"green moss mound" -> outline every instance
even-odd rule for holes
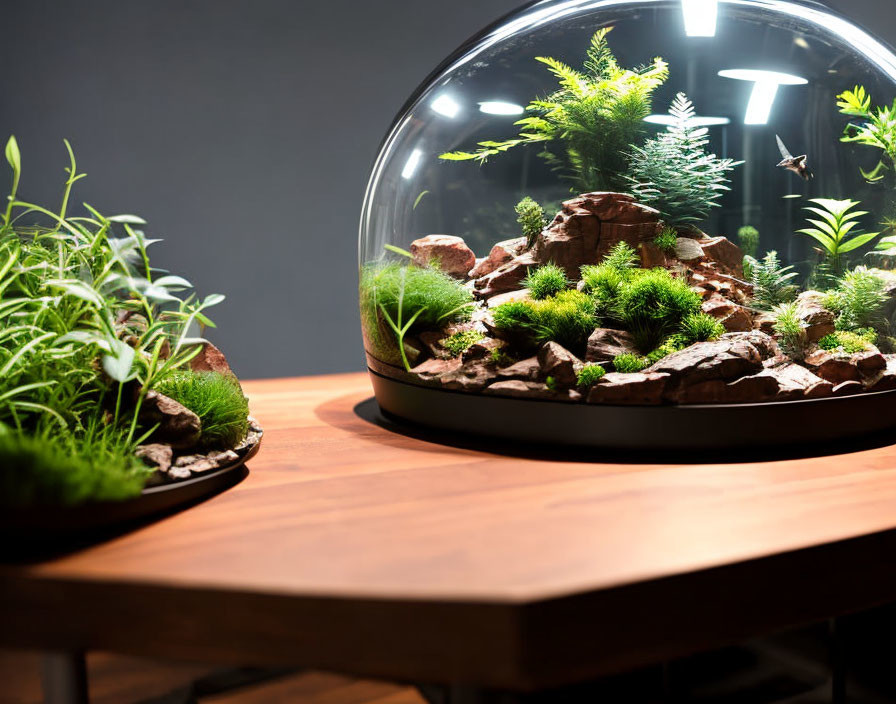
[[[642,371],[649,366],[649,362],[646,358],[633,354],[623,354],[615,357],[613,363],[615,371],[621,373],[636,373]]]
[[[155,387],[157,391],[175,400],[196,414],[201,420],[201,445],[208,449],[228,449],[235,446],[246,437],[248,430],[248,401],[243,394],[236,377],[215,372],[195,372],[187,370],[178,370],[161,380]]]
[[[529,290],[532,297],[537,300],[542,300],[555,295],[566,289],[569,283],[564,270],[553,264],[547,264],[529,272],[525,280],[525,285]]]
[[[30,436],[14,431],[0,431],[0,506],[21,507],[36,505],[72,505],[88,501],[116,501],[138,496],[152,471],[131,453],[131,449],[120,432],[106,430],[81,436],[44,434],[39,436]]]
[[[598,364],[593,363],[589,363],[584,365],[577,375],[577,386],[584,389],[589,388],[605,376],[606,370]]]
[[[848,355],[860,353],[871,349],[877,336],[873,331],[867,331],[863,334],[846,331],[838,331],[822,338],[818,343],[819,347],[827,351]]]
[[[587,294],[573,290],[566,290],[550,298],[540,301],[514,301],[500,305],[493,312],[495,327],[514,343],[524,347],[530,347],[543,342],[554,341],[577,355],[582,353],[589,337],[597,325],[597,320],[592,299]]]
[[[700,311],[701,297],[683,281],[674,277],[665,269],[638,270],[620,285],[615,303],[615,315],[633,335],[636,346],[643,352],[650,352],[662,343],[664,339],[677,330],[685,318]]]

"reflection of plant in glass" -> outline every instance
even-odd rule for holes
[[[851,122],[846,125],[841,142],[856,143],[877,148],[883,152],[882,158],[876,167],[869,172],[862,169],[863,176],[870,182],[878,182],[896,171],[896,101],[890,106],[871,108],[872,99],[863,86],[857,86],[852,90],[839,94],[837,106],[842,114],[863,119],[862,123]]]
[[[869,233],[854,231],[860,218],[869,213],[853,209],[861,203],[850,199],[841,200],[818,198],[810,200],[820,207],[809,207],[803,208],[816,215],[821,219],[807,218],[808,222],[816,227],[806,228],[796,231],[815,239],[821,246],[820,252],[835,274],[839,275],[845,267],[844,255],[869,243],[881,234],[879,232]]]
[[[132,457],[135,448],[149,433],[138,420],[146,394],[163,378],[199,354],[203,340],[189,336],[193,327],[213,326],[204,311],[224,299],[214,294],[200,301],[177,293],[191,287],[188,281],[170,274],[157,277],[146,252],[153,242],[137,227],[145,222],[133,215],[105,216],[85,203],[86,214],[77,218],[68,212],[73,185],[81,179],[70,144],[65,142],[70,162],[58,212],[17,198],[22,162],[15,139],[9,139],[5,153],[13,172],[12,192],[0,220],[0,435],[4,438],[0,452],[0,468],[32,467],[34,473],[9,480],[33,497],[62,502],[101,498],[120,498],[140,492],[146,477]],[[83,477],[95,471],[98,475],[75,486],[70,477],[60,476],[60,457],[70,457],[72,472]]]
[[[693,125],[695,111],[691,101],[682,93],[678,93],[669,111],[675,122],[664,132],[646,142],[643,147],[632,145],[631,170],[626,177],[633,192],[639,201],[655,208],[673,225],[699,222],[707,217],[725,191],[729,190],[727,174],[742,162],[719,158],[705,150],[709,142],[707,127],[698,128]]]
[[[583,69],[579,71],[551,57],[538,57],[559,80],[560,89],[543,100],[533,100],[526,108],[528,115],[516,123],[520,128],[519,137],[502,141],[482,141],[475,152],[452,152],[441,155],[444,160],[485,160],[524,144],[543,144],[544,148],[540,155],[578,191],[620,190],[626,185],[622,175],[627,169],[626,149],[640,141],[645,129],[643,120],[651,113],[651,94],[668,78],[668,66],[662,59],[656,58],[649,66],[632,70],[620,68],[606,40],[610,27],[594,33]]]
[[[515,211],[518,216],[517,222],[520,224],[523,236],[526,238],[526,247],[531,248],[535,243],[536,239],[546,225],[545,211],[539,204],[530,197],[526,196],[515,207]]]
[[[762,260],[753,260],[751,264],[751,283],[753,287],[753,298],[752,305],[756,308],[769,311],[782,304],[792,301],[797,296],[797,287],[791,282],[798,274],[792,266],[782,266],[776,251],[769,251]]]

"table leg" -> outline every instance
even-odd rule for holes
[[[45,704],[88,704],[89,700],[88,691],[85,653],[78,651],[70,652],[49,652],[42,655],[41,672],[41,681]]]

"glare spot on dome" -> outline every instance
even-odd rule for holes
[[[433,100],[430,106],[432,110],[448,118],[453,118],[457,116],[460,111],[460,105],[452,98],[446,94],[442,94]]]
[[[731,121],[730,118],[724,117],[702,116],[696,116],[688,121],[688,125],[694,127],[703,127],[729,125]],[[668,126],[675,124],[676,122],[675,118],[667,114],[655,114],[644,118],[644,121],[649,123]]]
[[[525,109],[523,106],[513,103],[502,101],[487,101],[479,103],[479,108],[481,112],[493,115],[519,115],[524,113]]]
[[[732,69],[719,71],[719,76],[732,79],[753,82],[754,86],[747,108],[743,124],[750,125],[764,125],[768,123],[778,90],[780,85],[804,85],[808,83],[807,79],[794,75],[772,71],[753,69]]]
[[[717,29],[718,0],[682,0],[682,8],[686,34],[691,37],[715,37]]]
[[[401,173],[402,178],[408,180],[412,178],[418,167],[422,156],[422,151],[419,149],[414,149],[409,156]]]

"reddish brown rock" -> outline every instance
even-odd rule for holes
[[[443,388],[451,390],[470,391],[479,391],[483,389],[497,378],[497,369],[490,359],[476,359],[462,363],[460,368],[441,376],[439,380]]]
[[[416,337],[426,352],[432,357],[439,359],[450,359],[453,355],[441,345],[441,340],[445,339],[448,335],[443,331],[429,331],[420,333]]]
[[[639,252],[640,258],[640,266],[645,269],[660,268],[668,268],[673,265],[674,261],[665,252],[652,242],[643,242],[640,246]]]
[[[505,303],[516,301],[526,301],[531,300],[531,295],[528,289],[523,288],[518,290],[496,295],[488,299],[487,304],[488,308],[494,308]]]
[[[746,333],[730,333],[722,336],[718,341],[699,343],[664,358],[651,367],[649,371],[669,374],[676,384],[676,388],[672,390],[673,396],[678,395],[681,386],[691,386],[705,381],[718,380],[728,381],[741,377],[757,374],[763,370],[763,361],[777,353],[777,346],[772,338],[759,332],[754,331]]]
[[[865,386],[870,391],[884,391],[896,389],[896,355],[884,355],[885,363],[885,368],[875,375],[865,380]]]
[[[410,373],[416,376],[422,383],[436,383],[443,377],[448,374],[458,371],[462,366],[462,362],[460,358],[452,358],[444,359],[434,358],[426,361],[419,365],[412,368]]]
[[[706,381],[691,385],[681,387],[676,396],[677,403],[686,404],[717,403],[749,403],[773,400],[777,397],[780,391],[780,383],[776,377],[765,370],[759,374],[743,377],[732,382],[726,382],[720,379]]]
[[[573,402],[580,401],[582,397],[580,393],[574,390],[554,391],[548,388],[546,384],[532,381],[514,380],[494,382],[484,390],[484,394],[520,398],[532,398]]]
[[[612,372],[607,374],[597,383],[592,386],[587,398],[588,403],[598,403],[612,405],[659,405],[662,401],[664,392],[669,378],[667,374],[647,372],[643,373],[624,374]]]
[[[863,391],[864,389],[863,385],[858,381],[850,380],[838,384],[833,387],[832,395],[838,397],[854,395]]]
[[[748,310],[726,298],[719,293],[711,292],[701,306],[703,312],[719,320],[728,332],[746,332],[753,329],[753,321],[752,316]]]
[[[166,443],[175,449],[190,448],[198,444],[201,431],[201,422],[197,415],[176,401],[156,391],[149,391],[144,397],[139,414],[140,422],[147,426],[157,426],[152,436],[155,441]]]
[[[716,264],[719,270],[736,277],[743,278],[743,252],[740,248],[725,237],[715,237],[713,238],[697,240],[702,250],[704,258]]]
[[[803,361],[806,366],[818,376],[836,385],[849,381],[859,381],[861,377],[860,371],[851,357],[837,356],[825,350],[817,349],[807,355]]]
[[[547,342],[539,349],[537,357],[541,367],[542,374],[545,378],[552,377],[559,386],[566,387],[575,386],[578,372],[582,367],[582,362],[574,355],[556,342]]]
[[[800,294],[796,301],[797,307],[797,313],[805,327],[808,342],[815,342],[835,331],[835,317],[832,312],[824,308],[823,304],[824,294],[816,291],[807,291]]]
[[[202,347],[202,351],[190,361],[190,368],[194,371],[209,371],[216,372],[227,375],[234,375],[227,361],[225,356],[216,346],[209,342],[205,342]]]
[[[698,241],[692,238],[679,237],[676,242],[676,258],[684,262],[688,262],[700,259],[704,256],[703,250]]]
[[[410,249],[414,264],[418,266],[428,266],[435,262],[439,269],[445,273],[457,278],[465,279],[476,264],[476,258],[474,252],[469,248],[461,237],[446,235],[429,235],[411,242]]]
[[[800,365],[791,363],[787,363],[767,370],[767,372],[774,375],[778,380],[780,387],[779,400],[813,399],[826,397],[832,395],[833,385]]]
[[[539,376],[541,372],[541,365],[537,357],[534,356],[515,363],[507,367],[498,369],[497,376],[502,379],[536,380]]]
[[[776,321],[775,317],[772,313],[765,312],[754,315],[753,322],[754,328],[766,334],[770,335],[774,335],[774,328]]]
[[[530,252],[525,252],[517,257],[484,276],[476,279],[474,283],[474,290],[477,296],[487,299],[499,294],[520,289],[530,269],[539,265]]]
[[[887,362],[883,355],[875,349],[874,349],[852,355],[852,360],[863,377],[875,377],[887,368]]]
[[[495,244],[487,257],[479,261],[469,274],[471,278],[478,278],[491,273],[501,266],[510,261],[524,250],[526,243],[526,238],[516,238]]]
[[[162,472],[167,472],[172,465],[173,457],[173,450],[170,445],[161,443],[152,443],[138,446],[134,454]]]
[[[586,361],[599,363],[610,362],[618,355],[636,352],[632,334],[625,331],[603,328],[598,328],[589,338],[587,346]]]

